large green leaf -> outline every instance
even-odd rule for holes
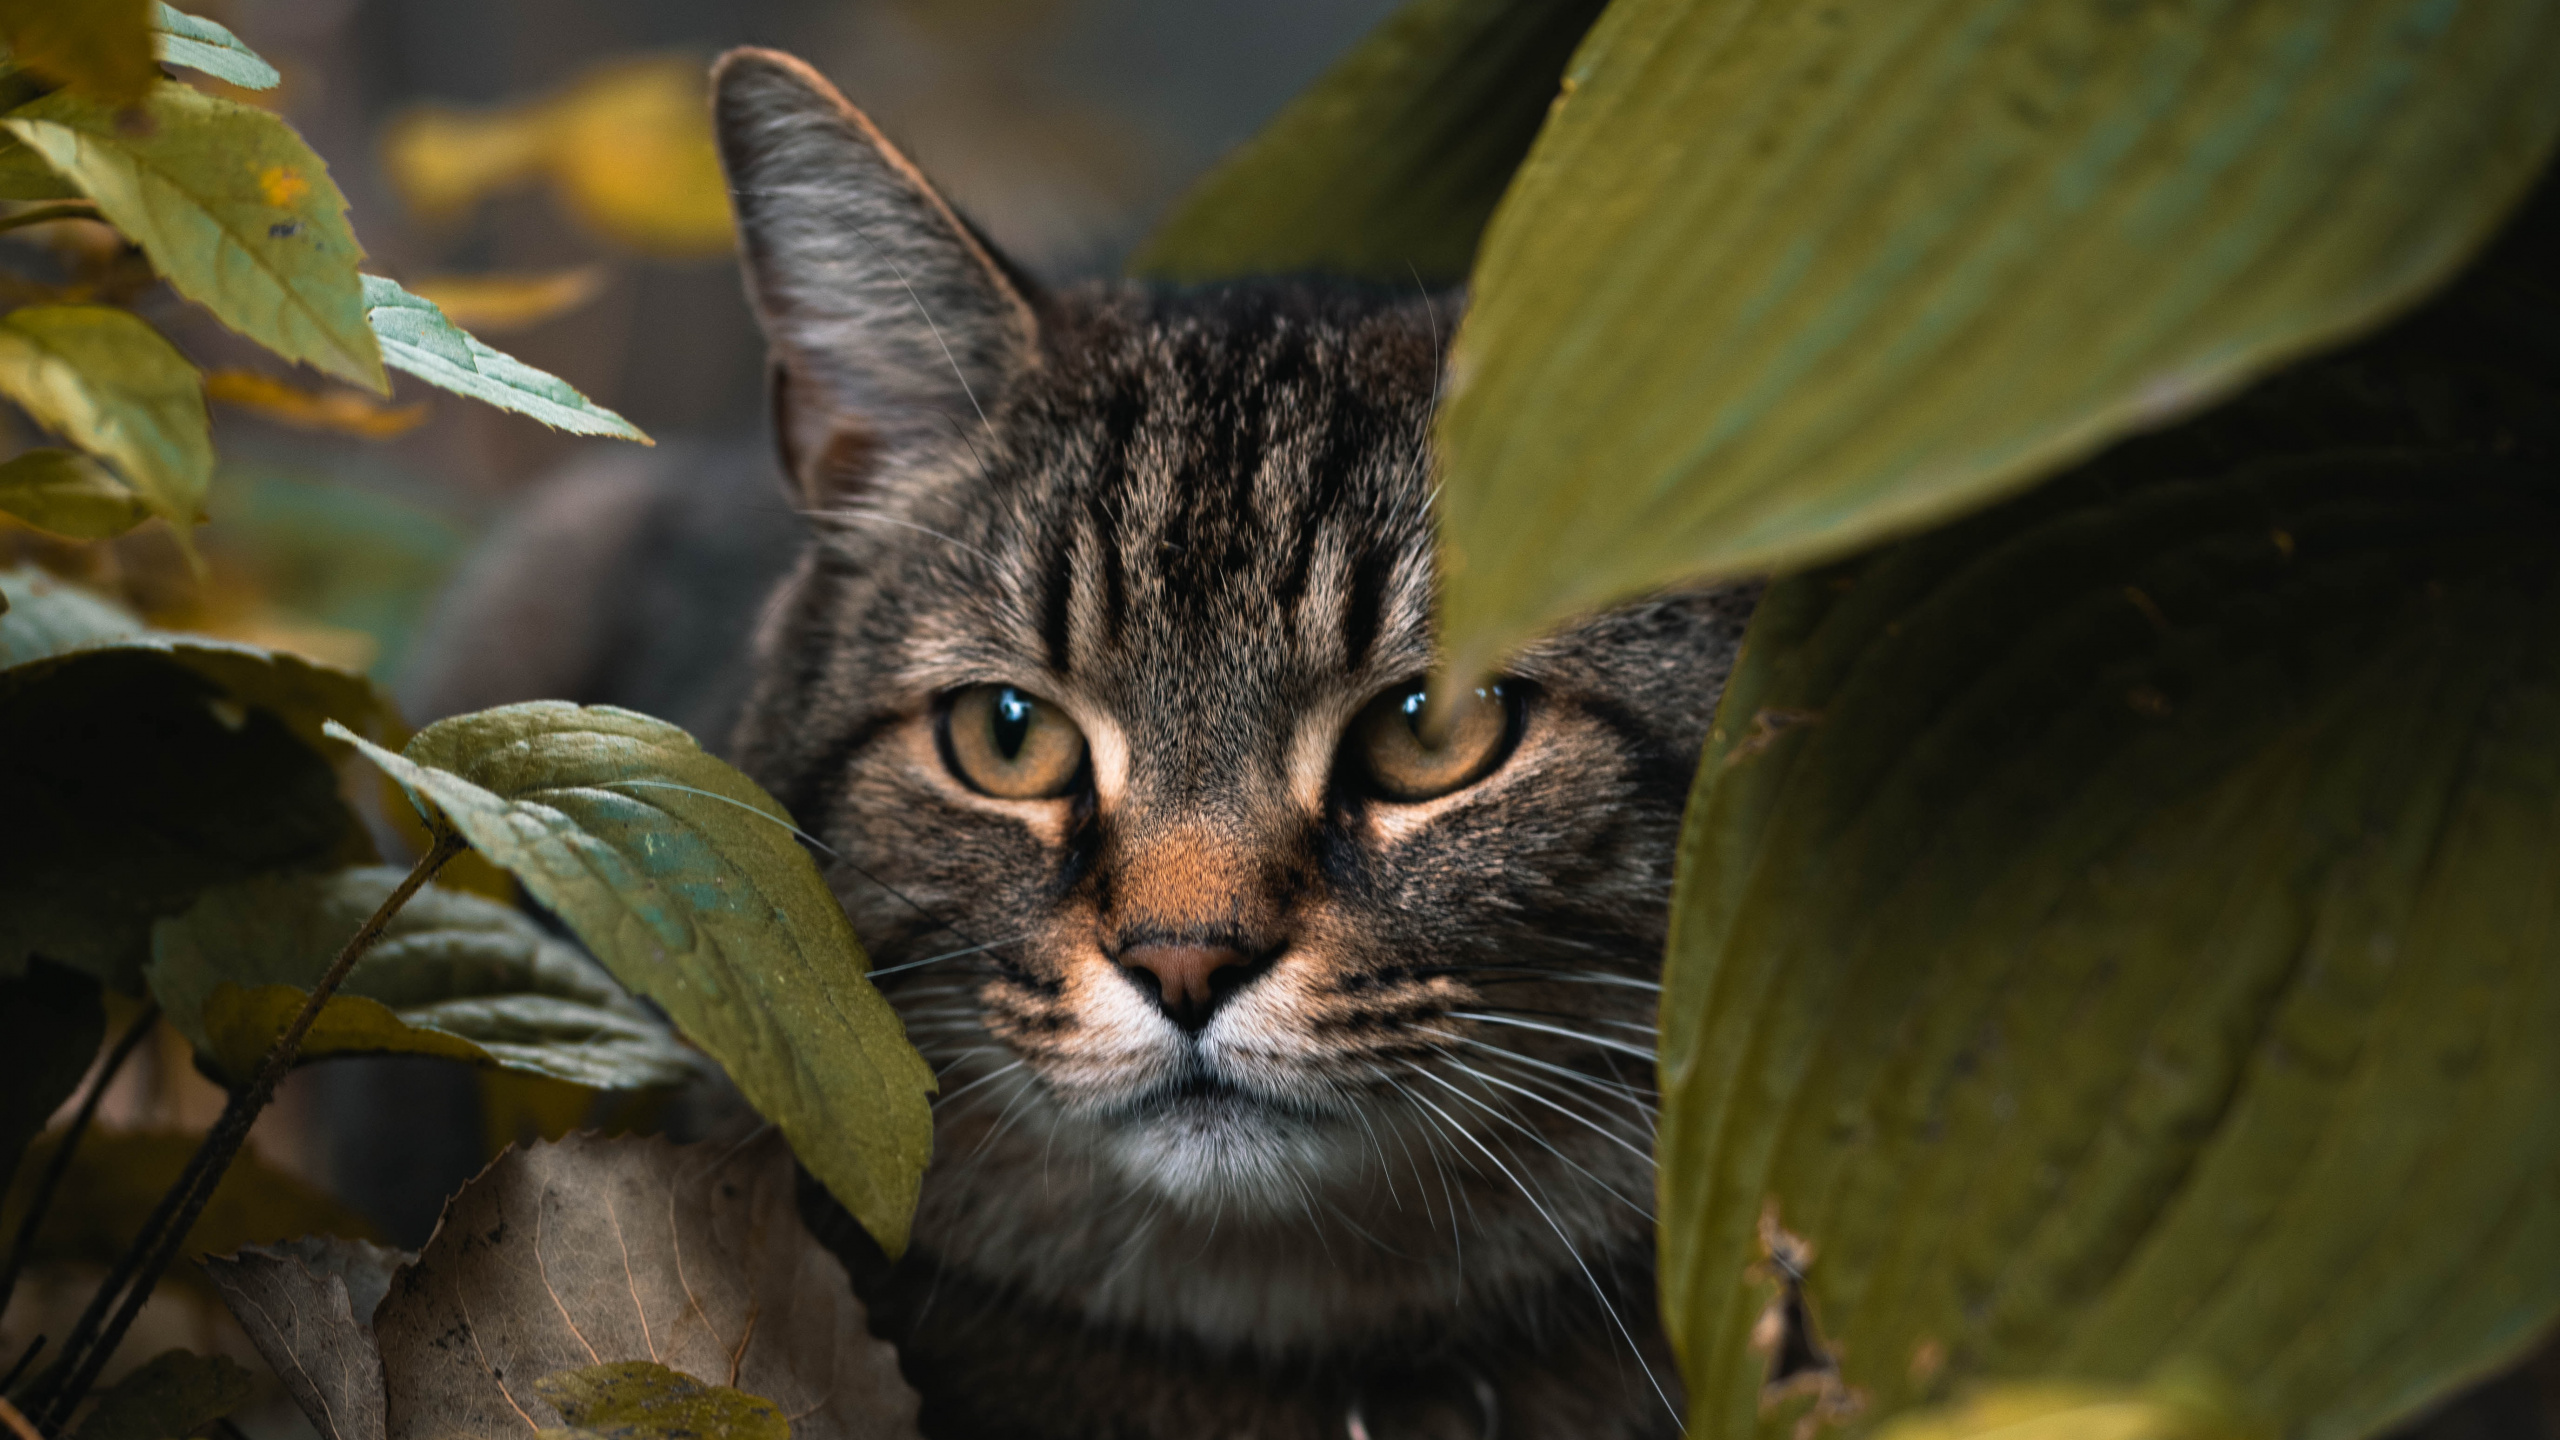
[[[0,463],[0,510],[33,526],[67,538],[85,540],[106,539],[128,531],[149,517],[150,509],[142,497],[95,462],[75,452],[39,448]]]
[[[1452,359],[1441,436],[1446,633],[1456,665],[1474,670],[1558,619],[1678,578],[1801,567],[1984,503],[2119,435],[2189,410],[2289,357],[2377,321],[2449,274],[2528,185],[2560,130],[2560,10],[2539,0],[2213,0],[2187,6],[1988,0],[1837,6],[1618,0],[1575,55],[1565,92],[1487,230]]]
[[[389,389],[356,267],[364,254],[345,218],[346,202],[323,162],[277,115],[166,82],[144,96],[139,125],[115,108],[62,91],[0,116],[0,124],[94,200],[103,215],[144,250],[156,268],[180,294],[203,305],[232,328],[283,356],[385,394]]]
[[[1255,137],[1194,187],[1132,263],[1140,272],[1178,281],[1305,271],[1331,272],[1401,285],[1463,279],[1485,223],[1547,114],[1571,51],[1605,6],[1596,0],[1415,0],[1328,72]]]
[[[362,276],[368,319],[379,336],[386,363],[438,386],[577,434],[597,435],[655,443],[616,413],[592,402],[562,380],[493,349],[452,324],[433,303],[380,276]]]
[[[103,1038],[104,1012],[96,979],[59,966],[37,962],[20,975],[0,979],[0,1192],[4,1192],[29,1141],[45,1127],[55,1110],[71,1096],[96,1055]]]
[[[1692,1433],[1781,1435],[1808,1403],[1879,1418],[1998,1376],[2134,1383],[2172,1372],[2212,1374],[2300,1440],[2366,1436],[2536,1342],[2560,1310],[2560,830],[2560,492],[2549,459],[2393,447],[2220,462],[2212,433],[2145,440],[2079,478],[1855,564],[1785,579],[1767,593],[1717,720],[1684,837],[1663,1004],[1663,1306],[1689,1382]],[[2273,404],[2232,418],[2230,440],[2277,423]],[[1774,1352],[1814,1357],[1772,1390]]]
[[[103,600],[24,569],[0,573],[9,609],[0,615],[0,826],[0,975],[19,973],[34,954],[87,970],[126,991],[138,986],[152,919],[187,908],[200,888],[286,865],[369,860],[372,847],[341,801],[329,758],[346,752],[320,730],[330,720],[390,740],[404,733],[388,704],[362,677],[248,645],[152,633]]]
[[[591,961],[519,912],[477,896],[430,887],[407,901],[326,1006],[300,1048],[303,1059],[372,1051],[447,1055],[609,1090],[680,1084],[700,1073],[694,1056]],[[157,922],[145,978],[170,1019],[222,1073],[238,1081],[249,1077],[341,948],[405,876],[397,867],[368,867],[335,872],[266,875],[206,891],[186,913]]]
[[[154,511],[167,519],[183,539],[191,530],[212,474],[214,455],[200,376],[195,367],[147,323],[128,312],[104,306],[28,306],[0,316],[0,393],[80,448],[111,461]]]
[[[536,701],[448,719],[422,730],[399,755],[345,734],[405,786],[432,824],[456,831],[567,923],[620,981],[661,1004],[684,1033],[721,1062],[753,1106],[780,1126],[805,1164],[888,1251],[902,1251],[932,1135],[927,1100],[935,1079],[866,975],[868,964],[845,917],[778,803],[675,726],[623,710]]]
[[[191,15],[155,0],[152,25],[160,59],[166,63],[196,69],[235,86],[259,90],[274,88],[282,79],[276,70],[219,23]]]

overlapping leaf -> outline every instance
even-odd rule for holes
[[[372,1333],[372,1318],[397,1267],[418,1257],[358,1241],[320,1237],[301,1237],[273,1247],[254,1247],[203,1262],[203,1271],[322,1440],[382,1440],[385,1430],[382,1366]]]
[[[0,0],[0,45],[5,45],[9,58],[49,78],[112,103],[128,103],[140,97],[158,78],[152,46],[152,0]]]
[[[257,1388],[248,1370],[228,1358],[173,1349],[162,1352],[103,1391],[71,1440],[165,1440],[189,1435],[238,1410],[251,1399]]]
[[[651,443],[646,435],[615,413],[591,401],[563,381],[493,349],[450,323],[436,306],[381,276],[362,276],[368,319],[379,336],[385,362],[438,386],[577,434],[600,435]]]
[[[1417,0],[1392,18],[1192,190],[1132,263],[1139,272],[1181,281],[1314,271],[1367,278],[1396,286],[1463,279],[1487,219],[1545,118],[1574,47],[1604,7],[1601,0]]]
[[[1664,1001],[1664,1308],[1690,1383],[1692,1433],[1783,1435],[1810,1404],[1869,1422],[1997,1376],[2136,1383],[2173,1370],[2217,1375],[2288,1436],[2335,1440],[2371,1434],[2538,1341],[2560,1304],[2560,892],[2547,875],[2560,843],[2560,506],[2548,459],[2391,448],[2204,464],[2230,447],[2167,435],[1985,517],[1769,591],[1720,714],[1685,834]],[[1832,1373],[1771,1388],[1773,1349],[1789,1328],[1777,1248],[1803,1276],[1799,1313]]]
[[[160,60],[166,63],[194,69],[244,89],[261,90],[274,88],[282,79],[276,70],[221,24],[177,10],[160,0],[154,0],[152,26]]]
[[[212,474],[214,456],[200,378],[195,368],[150,325],[128,312],[104,305],[22,307],[0,317],[0,393],[80,448],[111,461],[150,506],[184,536],[191,530]]]
[[[282,119],[265,111],[164,82],[144,95],[135,124],[113,107],[62,91],[0,116],[0,127],[28,146],[96,203],[102,214],[147,253],[157,271],[182,295],[203,305],[230,327],[280,354],[381,393],[389,390],[356,268],[363,254],[346,219],[346,201],[322,162]]]
[[[359,741],[366,754],[401,782],[435,824],[457,831],[480,853],[513,873],[533,897],[568,923],[619,981],[662,1005],[683,1032],[723,1064],[752,1104],[784,1130],[813,1172],[888,1251],[902,1250],[932,1135],[926,1100],[934,1078],[866,974],[867,963],[842,911],[775,801],[674,726],[622,710],[537,701],[454,718],[426,728],[399,755]]]
[[[2184,412],[2290,357],[2373,322],[2445,278],[2525,189],[2560,130],[2560,11],[2534,0],[2308,0],[2185,7],[1939,3],[1829,7],[1619,0],[1577,51],[1562,97],[1486,232],[1440,422],[1446,635],[1460,668],[1476,669],[1559,618],[1681,578],[1803,566],[1984,503],[2121,434]]]
[[[0,510],[33,526],[67,538],[86,540],[111,538],[135,527],[152,513],[143,498],[95,462],[73,451],[39,448],[0,463]]]
[[[300,1048],[304,1059],[367,1051],[435,1054],[517,1069],[596,1088],[627,1089],[683,1083],[700,1073],[696,1059],[591,961],[513,909],[478,897],[429,887],[408,901],[330,999]],[[340,949],[405,876],[397,867],[370,867],[336,872],[269,875],[207,890],[186,913],[157,922],[146,979],[174,1025],[235,1082],[249,1077]]]

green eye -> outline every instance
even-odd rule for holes
[[[945,761],[961,780],[985,794],[1008,799],[1052,798],[1068,793],[1083,770],[1087,744],[1079,728],[1054,704],[1011,685],[979,685],[955,692],[944,715]]]
[[[1488,775],[1507,755],[1517,734],[1520,706],[1516,690],[1499,684],[1477,689],[1455,704],[1435,744],[1423,727],[1429,692],[1419,684],[1392,688],[1375,698],[1351,727],[1348,755],[1377,793],[1390,800],[1413,803],[1451,793]]]

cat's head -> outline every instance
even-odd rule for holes
[[[777,431],[791,483],[819,538],[768,619],[743,760],[837,856],[829,875],[943,1089],[918,1243],[1056,1301],[1213,1331],[1226,1323],[1211,1272],[1282,1251],[1275,1274],[1335,1252],[1335,1279],[1293,1278],[1308,1316],[1389,1299],[1370,1320],[1482,1291],[1523,1292],[1646,1243],[1655,983],[1678,811],[1740,625],[1738,596],[1673,595],[1591,620],[1516,658],[1508,674],[1453,700],[1446,732],[1418,723],[1434,656],[1430,425],[1450,301],[1284,284],[1160,294],[1117,285],[1044,295],[997,256],[823,79],[783,56],[742,51],[718,72],[718,115],[756,305],[774,350]],[[1272,1301],[1234,1326],[1287,1327]]]

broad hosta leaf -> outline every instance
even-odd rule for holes
[[[1402,285],[1463,279],[1485,223],[1544,120],[1574,47],[1604,7],[1604,0],[1419,0],[1398,13],[1191,191],[1132,263],[1137,271],[1177,281],[1237,276],[1319,270]]]
[[[733,1386],[781,1408],[802,1440],[913,1437],[917,1400],[900,1377],[892,1347],[870,1337],[845,1272],[799,1222],[792,1157],[771,1133],[747,1147],[583,1136],[508,1152],[455,1197],[418,1261],[401,1269],[371,1320],[387,1383],[388,1440],[521,1433],[526,1421],[551,1429],[587,1403],[594,1387],[550,1377],[631,1361],[653,1361],[703,1384]],[[555,1410],[554,1395],[579,1397]]]
[[[36,1257],[110,1265],[120,1258],[171,1184],[177,1180],[203,1138],[196,1130],[116,1131],[93,1129],[81,1142],[38,1232]],[[249,1151],[233,1162],[187,1239],[186,1253],[226,1252],[316,1231],[368,1240],[374,1233],[365,1221],[307,1182],[266,1164]],[[32,1176],[51,1157],[57,1137],[44,1137],[31,1148],[0,1215],[11,1235],[22,1219]]]
[[[283,120],[268,112],[169,82],[153,86],[139,108],[146,124],[128,123],[115,108],[61,92],[9,112],[0,123],[91,198],[106,218],[142,248],[175,290],[209,309],[227,325],[279,354],[379,392],[389,393],[380,348],[369,325],[357,268],[363,252],[345,218],[346,202],[322,161]]]
[[[33,450],[0,464],[0,511],[48,532],[71,539],[90,540],[111,538],[137,526],[152,513],[144,499],[97,463],[75,452],[53,449]]]
[[[128,103],[139,98],[160,77],[154,64],[151,0],[0,0],[0,41],[11,59],[46,77],[112,103]]]
[[[274,88],[282,79],[276,70],[220,24],[178,10],[155,0],[152,24],[159,57],[165,63],[194,69],[244,89],[261,90]]]
[[[203,1271],[279,1379],[324,1440],[382,1440],[385,1430],[382,1366],[372,1334],[372,1318],[398,1265],[415,1261],[415,1256],[362,1242],[323,1237],[303,1237],[274,1247],[250,1247],[233,1256],[207,1258]]]
[[[2179,466],[2158,482],[2160,456],[2213,456],[2173,434],[2126,448],[2090,473],[1858,563],[1773,585],[1718,716],[1685,833],[1664,992],[1664,1309],[1690,1384],[1692,1433],[1782,1435],[1807,1404],[1858,1402],[1863,1424],[2000,1376],[2132,1383],[2175,1370],[2218,1376],[2289,1437],[2342,1440],[2373,1433],[2536,1340],[2560,1310],[2560,886],[2560,493],[2549,461],[2397,448]],[[1837,1370],[1770,1389],[1773,1354],[1798,1313],[1806,1346]],[[1780,1253],[1803,1273],[1800,1307],[1789,1299]]]
[[[214,455],[198,371],[149,324],[122,309],[84,306],[27,306],[0,317],[0,393],[82,449],[111,461],[154,511],[170,521],[183,539],[191,529],[212,474]]]
[[[713,141],[703,67],[696,56],[670,55],[615,59],[597,66],[553,96],[487,111],[421,106],[394,121],[383,143],[386,169],[408,203],[431,217],[456,217],[488,194],[545,179],[581,222],[622,245],[664,255],[727,255],[734,245],[728,190]]]
[[[778,1124],[820,1180],[891,1254],[902,1250],[931,1138],[927,1097],[935,1081],[891,1009],[866,978],[867,963],[844,915],[776,802],[737,771],[703,752],[680,728],[623,710],[536,701],[453,718],[421,730],[402,755],[356,742],[407,789],[433,823],[455,830],[566,922],[620,981],[661,1004],[684,1033],[722,1063],[755,1108]]]
[[[500,353],[451,324],[434,305],[381,276],[363,276],[368,318],[379,336],[386,363],[443,388],[578,434],[599,435],[655,443],[613,411],[598,406],[561,380]]]
[[[562,1371],[535,1381],[534,1391],[557,1410],[568,1428],[548,1434],[621,1440],[790,1440],[793,1425],[772,1402],[736,1389],[705,1385],[653,1361],[633,1360]]]
[[[250,1400],[257,1388],[249,1371],[227,1357],[196,1354],[174,1348],[156,1356],[101,1393],[92,1409],[73,1435],[73,1440],[168,1440],[189,1435],[232,1413]]]
[[[517,1069],[606,1090],[680,1084],[700,1074],[697,1059],[589,959],[515,910],[472,895],[429,887],[400,909],[323,1010],[300,1049],[305,1059],[371,1051],[436,1054]],[[263,876],[206,891],[186,913],[157,922],[146,980],[174,1025],[235,1082],[250,1076],[339,950],[405,877],[399,867],[370,867],[335,872]]]
[[[2374,322],[2445,277],[2528,185],[2560,127],[2560,9],[2536,0],[2291,0],[2170,7],[1977,1],[1836,7],[1620,0],[1578,50],[1561,99],[1486,232],[1440,418],[1446,634],[1458,666],[1476,670],[1559,618],[1681,578],[1801,567],[1986,502],[2119,435],[2188,410],[2292,355]]]
[[[185,909],[202,887],[285,866],[371,858],[370,844],[339,798],[329,755],[345,753],[319,729],[330,718],[391,740],[403,732],[387,703],[363,678],[250,646],[148,633],[112,605],[28,569],[0,573],[10,606],[0,625],[0,756],[43,758],[0,766],[0,944],[0,974],[18,974],[31,953],[72,964],[129,991],[139,984],[153,918]]]
[[[0,1192],[8,1187],[25,1147],[76,1089],[102,1044],[105,1017],[95,978],[40,960],[15,977],[0,978]]]

